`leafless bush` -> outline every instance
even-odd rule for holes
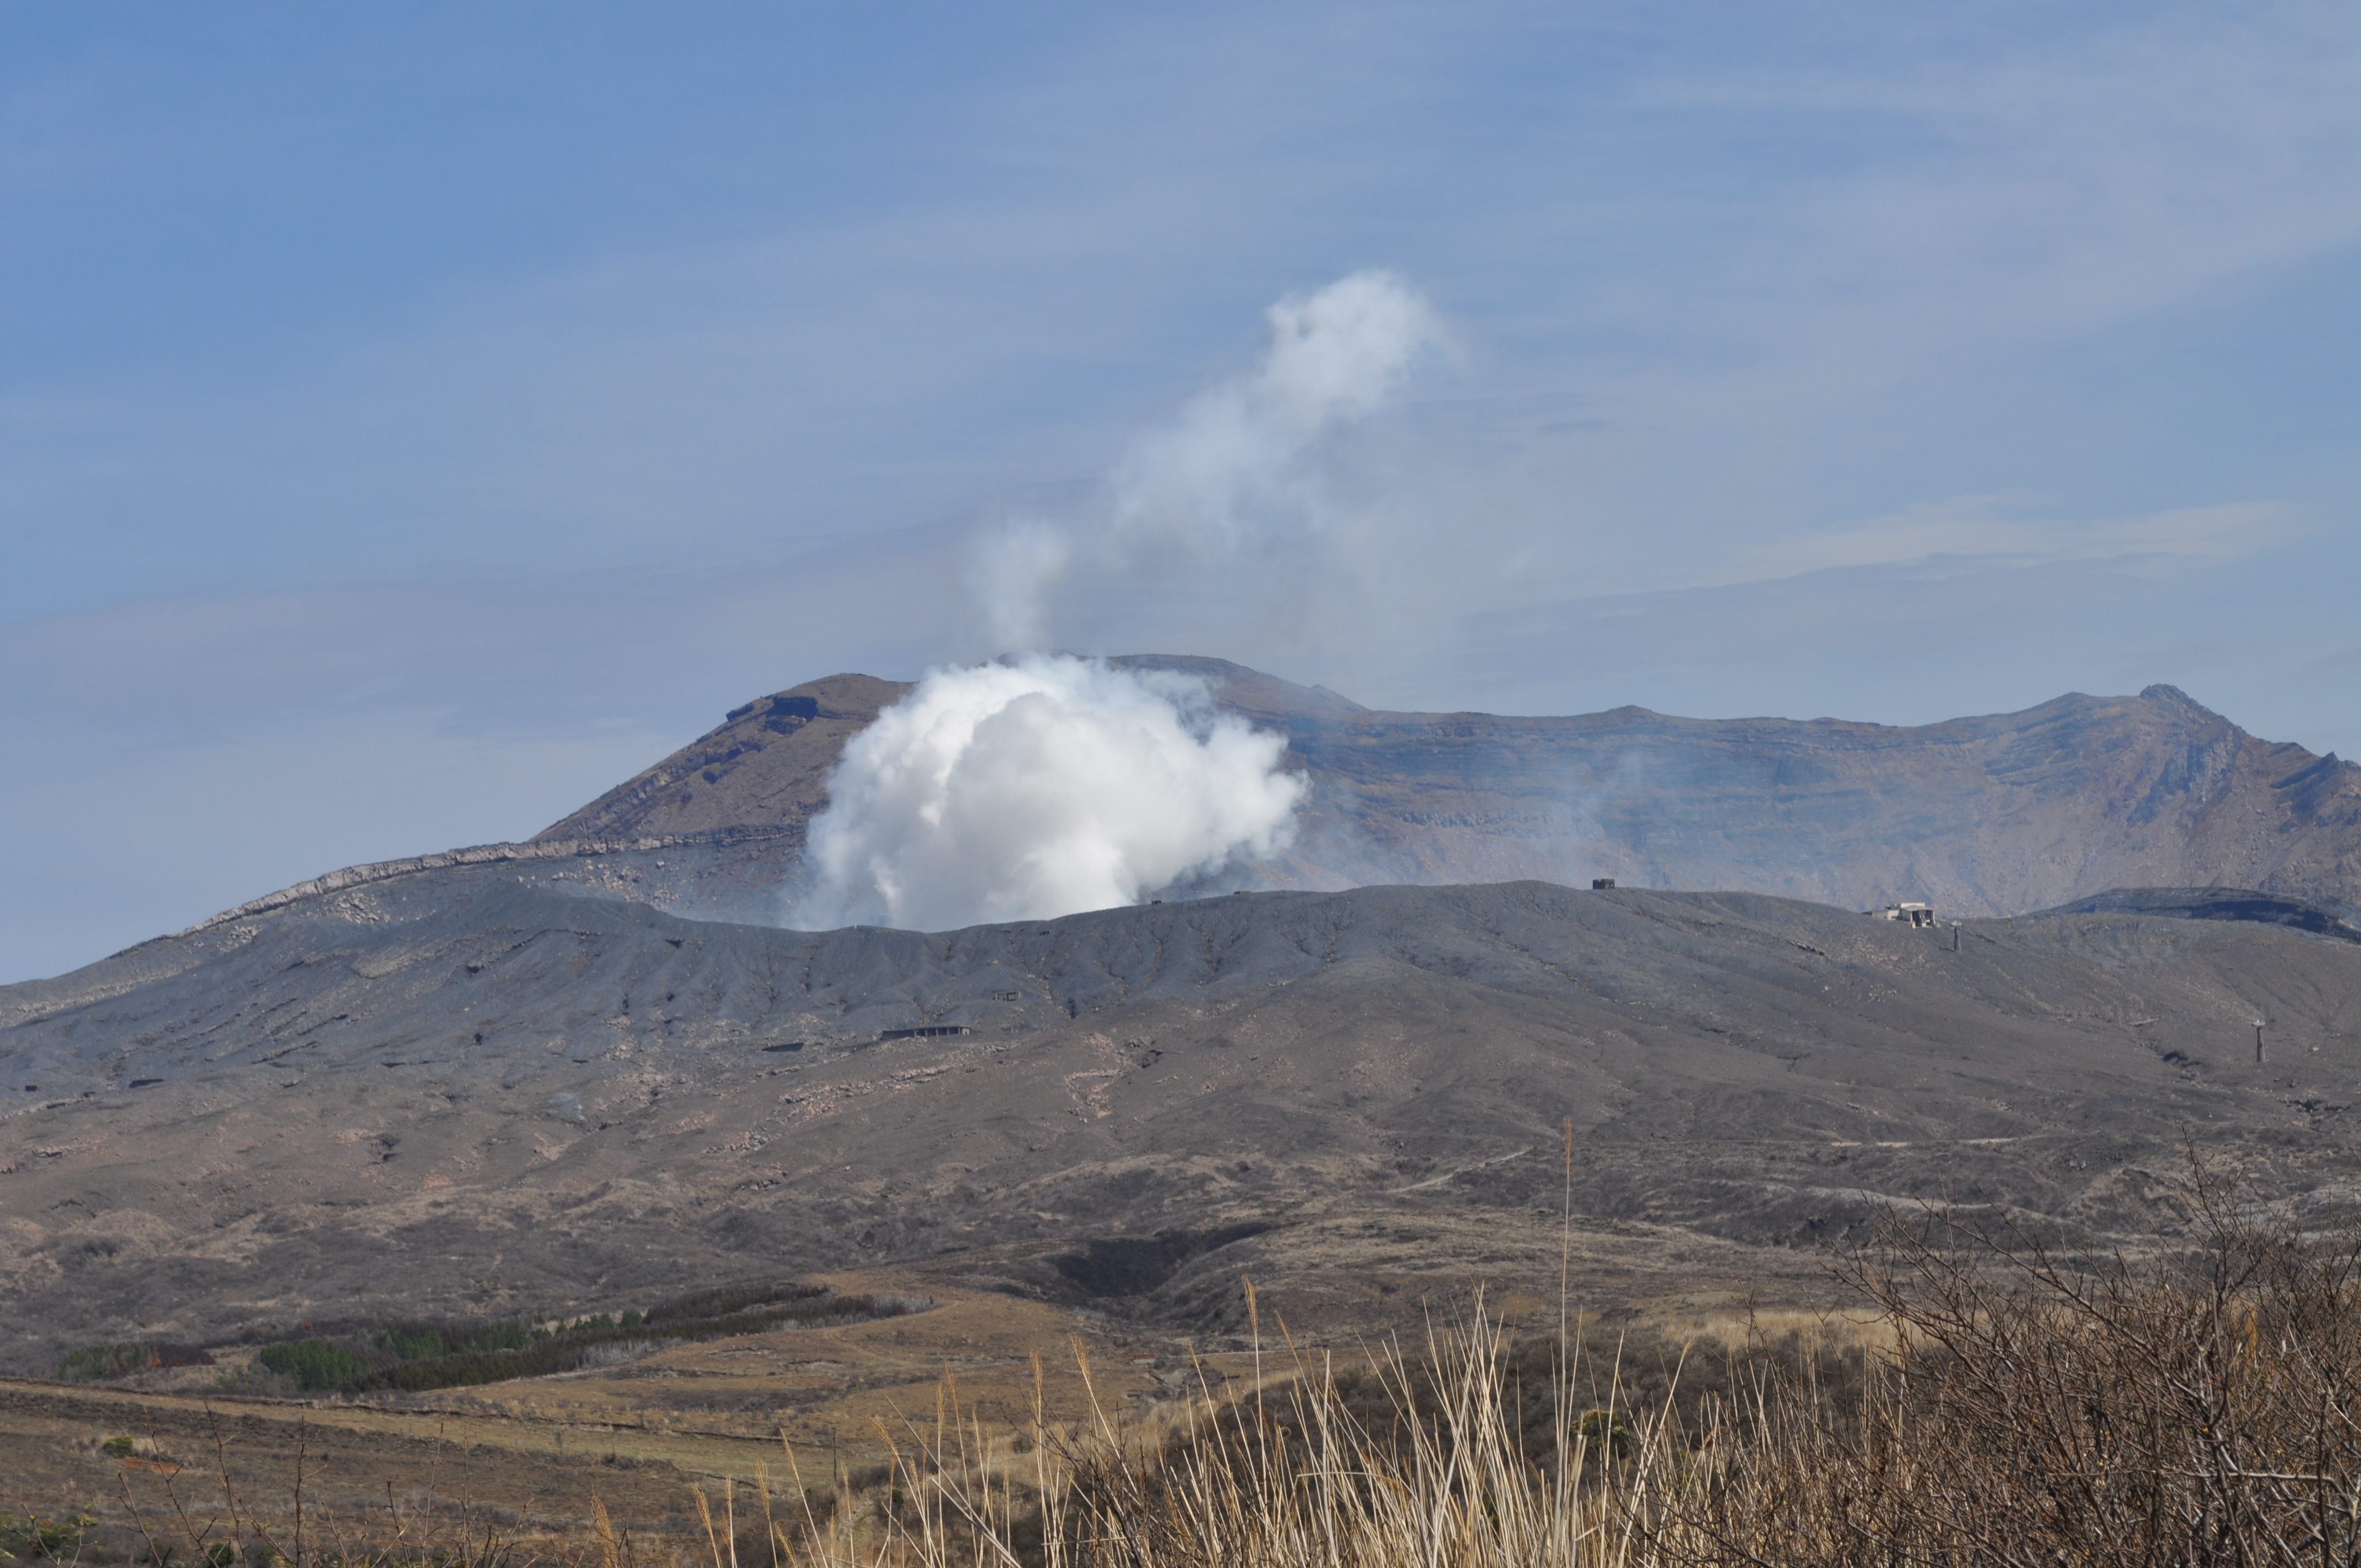
[[[2355,1419],[2361,1350],[2361,1246],[2351,1231],[2308,1236],[2287,1211],[2243,1203],[2228,1184],[2198,1168],[2189,1188],[2190,1235],[2136,1260],[2116,1256],[2070,1266],[2022,1228],[1974,1226],[1942,1210],[1893,1220],[1844,1269],[1852,1290],[1888,1319],[1897,1337],[1848,1410],[1813,1389],[1766,1383],[1725,1416],[1696,1479],[1652,1475],[1626,1498],[1647,1545],[1669,1561],[2148,1564],[2354,1563],[2361,1554],[2361,1430]]]

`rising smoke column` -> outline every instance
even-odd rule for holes
[[[929,929],[1124,905],[1151,889],[1289,844],[1303,785],[1277,770],[1285,741],[1215,712],[1201,683],[1060,656],[1034,655],[936,672],[848,746],[830,781],[830,806],[812,823],[805,861],[811,889],[789,917],[807,928],[860,921]],[[1330,444],[1391,401],[1421,358],[1446,342],[1442,321],[1414,290],[1393,273],[1364,270],[1269,308],[1263,350],[1247,367],[1205,389],[1132,444],[1088,503],[1065,517],[1005,517],[975,539],[969,587],[996,651],[1040,647],[1055,631],[1053,606],[1096,605],[1141,593],[1209,591],[1226,602],[1287,581],[1268,571],[1275,556],[1322,540],[1341,558],[1367,549],[1345,529],[1323,479]]]
[[[829,806],[811,822],[806,857],[815,885],[789,919],[807,930],[859,922],[933,930],[1005,920],[1039,918],[1134,903],[1148,890],[1291,843],[1302,782],[1278,770],[1286,740],[1213,709],[1203,683],[1161,672],[1130,672],[1071,656],[1033,654],[990,664],[935,671],[847,745],[829,780]]]
[[[1133,586],[1177,569],[1216,568],[1269,548],[1324,533],[1335,521],[1318,460],[1323,443],[1376,414],[1396,397],[1418,363],[1448,342],[1443,321],[1417,291],[1393,272],[1355,272],[1310,294],[1288,296],[1268,308],[1264,348],[1249,367],[1199,392],[1162,424],[1141,434],[1115,465],[1095,503],[1073,519],[1018,517],[1005,520],[979,539],[972,578],[998,648],[1038,647],[1056,632],[1052,600],[1090,582]]]

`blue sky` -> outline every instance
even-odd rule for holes
[[[1324,509],[1281,549],[1105,582],[1057,628],[1070,647],[1223,654],[1389,707],[1845,716],[1902,724],[2169,681],[2262,735],[2361,752],[2361,15],[2348,5],[1472,5],[1448,6],[929,7],[15,7],[0,24],[0,981],[60,970],[335,864],[531,833],[761,692],[845,667],[899,676],[981,652],[975,543],[1011,515],[1085,517],[1126,452],[1255,359],[1272,303],[1380,267],[1424,297],[1449,335],[1381,414],[1309,456]]]

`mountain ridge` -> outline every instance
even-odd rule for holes
[[[2070,693],[2028,709],[1905,727],[1832,718],[1690,719],[1634,707],[1566,717],[1388,712],[1215,658],[1120,655],[1109,663],[1197,676],[1224,708],[1290,739],[1281,764],[1310,784],[1294,848],[1240,872],[1235,885],[1334,889],[1377,883],[1583,882],[1597,874],[1656,886],[1737,886],[1856,907],[1916,897],[1972,916],[2023,913],[2125,886],[2238,886],[2350,910],[2361,907],[2361,766],[2256,737],[2166,684],[2127,697]],[[873,677],[836,674],[734,708],[721,726],[546,829],[535,840],[658,835],[756,825],[796,834],[825,806],[827,772],[843,743],[910,686]],[[780,864],[780,899],[793,887],[793,866]]]
[[[1172,893],[1517,880],[1581,883],[1606,875],[1630,885],[1738,886],[1857,908],[1931,897],[1947,916],[2049,912],[2127,888],[2213,888],[2290,899],[2361,926],[2361,766],[2292,744],[2259,740],[2170,685],[2152,685],[2132,698],[2070,693],[2030,709],[1904,728],[1831,718],[1687,719],[1632,706],[1565,718],[1393,714],[1210,657],[1138,654],[1114,662],[1203,677],[1222,707],[1290,737],[1283,762],[1313,784],[1292,850]],[[841,674],[769,694],[732,709],[724,724],[532,837],[338,868],[207,916],[192,932],[307,898],[438,869],[500,861],[536,883],[631,899],[699,917],[776,923],[796,885],[806,824],[825,805],[827,775],[843,744],[912,685]],[[1977,801],[1915,799],[1907,773],[1853,781],[1827,803],[1852,843],[1813,842],[1793,797],[1833,778],[1816,751],[1832,741],[1875,759],[1965,759],[1979,745],[2030,734],[2037,754],[2003,759],[1983,806],[2026,791],[2009,776],[2093,751],[2117,775],[2075,821],[2057,812],[2042,836],[1994,811],[1968,843],[1917,830],[1928,817],[1975,809]],[[1678,819],[1679,758],[1649,740],[1665,737],[1723,752],[1715,796]],[[1600,755],[1635,778],[1596,794],[1587,816],[1565,809],[1543,776],[1551,764],[1597,773]],[[1389,748],[1405,733],[1429,775],[1462,763],[1460,779],[1388,781]],[[2154,829],[2192,789],[2209,816],[2180,843]],[[1693,845],[1752,834],[1753,854],[1677,853],[1684,833]],[[1922,819],[1879,834],[1857,805],[1883,794],[1886,812]],[[1982,885],[1985,862],[2022,861],[2049,872]],[[2110,807],[2161,842],[2128,843],[2103,820]],[[1537,729],[1543,737],[1538,762],[1515,755]],[[2081,782],[2071,770],[2049,790],[2071,797]],[[1529,776],[1496,776],[1502,755]],[[1589,735],[1589,756],[1564,737]]]

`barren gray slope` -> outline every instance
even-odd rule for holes
[[[1825,907],[1749,894],[1592,894],[1537,883],[1226,897],[930,936],[873,929],[816,934],[689,921],[616,902],[560,896],[486,865],[443,870],[302,902],[0,995],[0,1053],[16,1105],[0,1127],[0,1238],[15,1361],[37,1364],[60,1335],[206,1334],[325,1315],[588,1306],[688,1279],[900,1259],[1029,1292],[1117,1291],[1124,1309],[1219,1328],[1240,1266],[1309,1303],[1435,1269],[1455,1281],[1533,1206],[1556,1207],[1560,1121],[1576,1125],[1576,1208],[1630,1238],[1598,1289],[1666,1288],[1711,1244],[1719,1277],[1792,1277],[1784,1248],[1856,1226],[1883,1196],[1977,1189],[2098,1239],[2147,1223],[2183,1131],[2252,1157],[2285,1190],[2338,1192],[2354,1172],[2348,1111],[2361,1084],[2361,946],[2285,928],[2109,913],[1979,924],[1955,955],[1939,938]],[[2273,1061],[2251,1062],[2251,1016],[2272,1017]],[[926,1025],[975,1032],[878,1042],[880,1033]]]

